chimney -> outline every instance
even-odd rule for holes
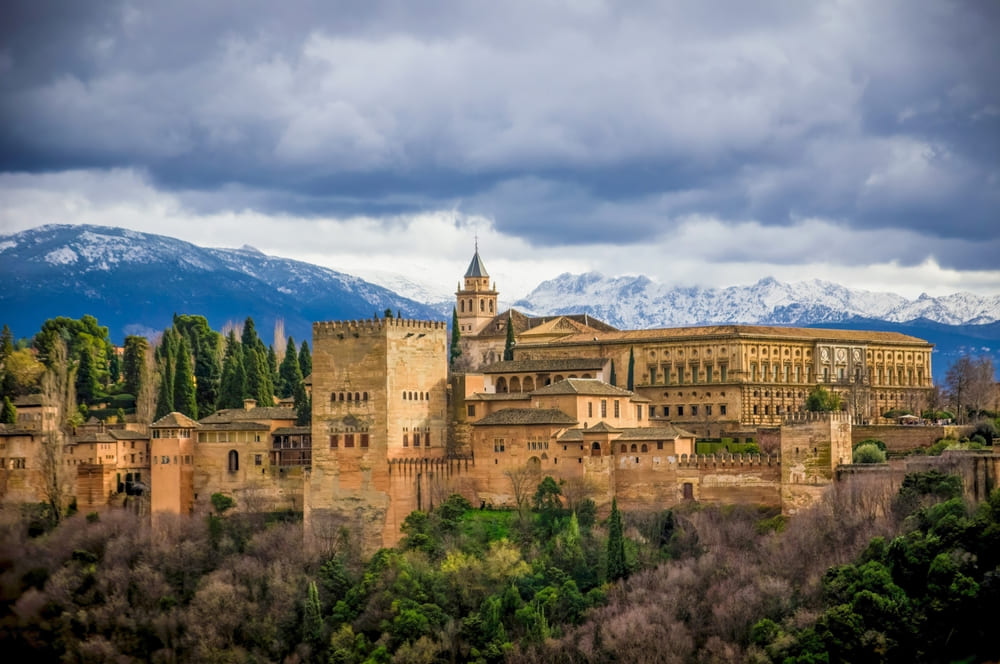
[[[244,400],[244,410],[249,411],[255,408],[257,404],[257,400],[249,398]]]

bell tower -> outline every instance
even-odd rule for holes
[[[495,286],[490,287],[490,279],[479,253],[477,240],[473,258],[464,276],[464,288],[461,283],[456,293],[456,307],[461,335],[477,335],[497,313],[497,292]]]

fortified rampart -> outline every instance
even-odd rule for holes
[[[852,432],[852,444],[856,445],[862,441],[871,438],[880,440],[885,443],[887,451],[891,453],[903,453],[931,446],[938,440],[944,438],[949,438],[959,439],[972,433],[975,427],[969,426],[943,425],[854,425]]]

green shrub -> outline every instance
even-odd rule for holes
[[[886,459],[886,453],[875,444],[860,444],[854,451],[853,458],[853,463],[858,464],[866,464],[885,463]]]

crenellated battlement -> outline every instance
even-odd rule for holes
[[[687,468],[721,468],[773,467],[780,466],[780,457],[776,456],[756,454],[711,454],[699,455],[681,455],[676,462],[678,467]]]
[[[784,423],[792,425],[797,424],[823,422],[851,422],[850,414],[845,411],[815,412],[808,411],[792,412],[785,414]]]
[[[389,317],[387,318],[378,318],[336,321],[322,321],[313,323],[313,332],[314,338],[344,337],[348,335],[359,337],[363,335],[368,336],[382,335],[390,330],[400,329],[405,330],[443,330],[447,327],[445,322],[413,319],[400,319]]]

